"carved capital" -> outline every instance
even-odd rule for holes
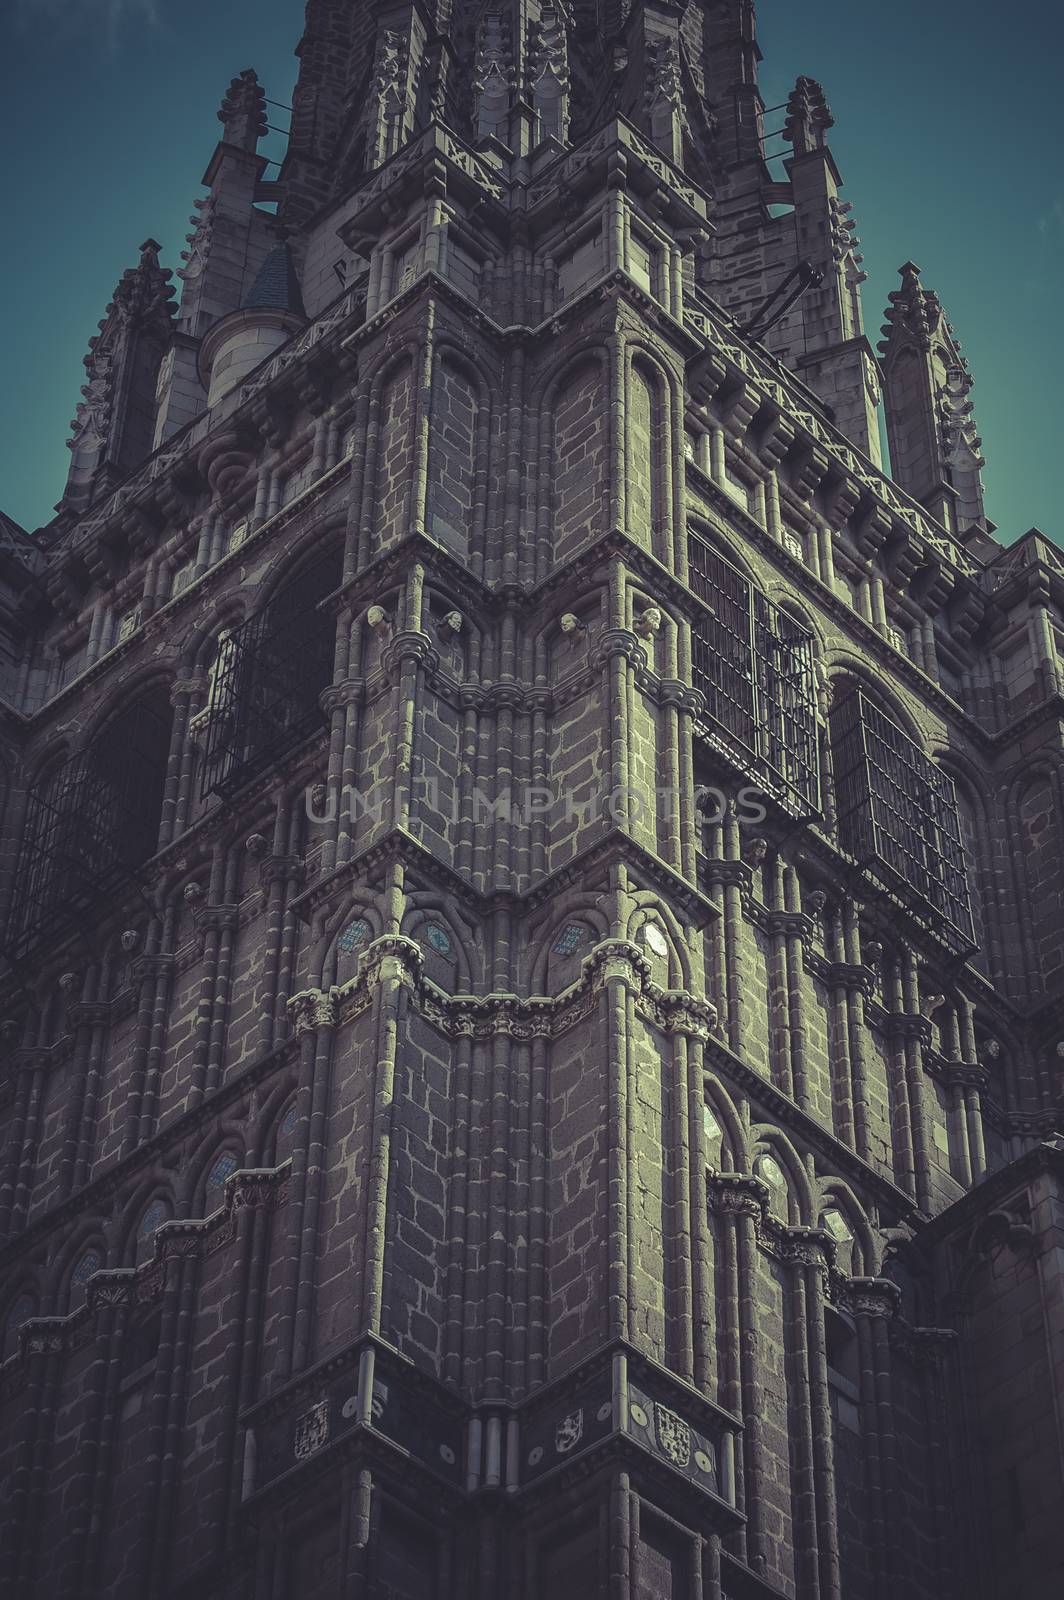
[[[707,1186],[710,1205],[716,1213],[737,1217],[749,1217],[757,1221],[764,1215],[769,1199],[769,1190],[767,1185],[756,1177],[733,1173],[709,1174]]]
[[[893,1318],[900,1309],[901,1295],[897,1286],[889,1280],[880,1278],[852,1278],[846,1283],[843,1297],[846,1308],[854,1314],[876,1317]]]
[[[325,1027],[335,1027],[338,1021],[337,988],[333,987],[327,993],[317,989],[303,991],[291,997],[287,1003],[287,1012],[297,1037]]]

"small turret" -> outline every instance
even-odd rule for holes
[[[785,138],[792,146],[796,155],[806,154],[824,147],[826,131],[834,125],[834,118],[827,103],[822,86],[812,78],[800,76],[787,102],[787,114],[783,132]]]
[[[260,139],[267,132],[267,120],[265,95],[254,69],[245,69],[231,82],[217,116],[224,128],[223,142],[237,148],[254,152]]]
[[[909,260],[900,269],[901,287],[891,293],[880,345],[885,375],[887,431],[894,477],[951,530],[959,534],[986,524],[981,473],[984,464],[970,394],[975,382],[937,294],[922,287],[919,268]]]
[[[199,373],[209,406],[213,406],[305,323],[305,317],[298,283],[288,246],[280,243],[266,258],[241,307],[215,323],[203,339],[199,352]]]
[[[276,218],[258,208],[255,201],[274,198],[269,184],[264,181],[268,163],[256,148],[267,128],[265,95],[254,70],[247,68],[231,80],[217,115],[224,130],[203,178],[210,192],[197,201],[179,275],[183,284],[177,328],[160,379],[155,440],[160,444],[206,407],[207,396],[200,377],[200,343],[217,322],[240,308],[267,255],[277,244]]]
[[[169,283],[173,273],[160,267],[157,242],[149,239],[141,247],[139,264],[123,273],[84,360],[87,377],[67,445],[73,455],[61,507],[80,512],[140,463],[153,449],[154,406],[159,367],[172,333],[174,287]]]
[[[808,262],[821,273],[821,282],[800,300],[798,313],[769,344],[804,376],[830,407],[841,428],[878,465],[880,457],[878,424],[879,378],[875,356],[865,336],[860,291],[865,278],[850,204],[839,199],[842,179],[826,138],[835,121],[820,83],[802,75],[789,96],[783,136],[793,149],[786,163],[795,215],[782,221],[792,231],[798,260]]]

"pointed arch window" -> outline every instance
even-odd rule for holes
[[[157,1199],[150,1203],[143,1214],[137,1231],[136,1248],[136,1263],[139,1265],[152,1259],[155,1234],[160,1226],[168,1220],[169,1216],[168,1208],[163,1200]]]
[[[226,1180],[237,1170],[239,1163],[236,1154],[229,1149],[219,1154],[213,1163],[209,1172],[205,1188],[204,1209],[205,1216],[209,1216],[224,1204]]]
[[[707,701],[700,731],[746,778],[756,780],[792,813],[809,817],[820,810],[819,750],[811,633],[772,603],[706,541],[693,532],[689,536],[689,579],[691,589],[702,605],[695,622],[693,642],[693,680]]]
[[[340,551],[333,549],[305,567],[270,600],[262,610],[226,635],[213,671],[201,784],[202,797],[231,794],[325,723],[318,699],[332,679],[335,630],[330,617],[319,610],[320,603],[339,585],[342,573]]]
[[[90,923],[98,915],[101,898],[112,893],[156,851],[170,738],[171,713],[167,696],[157,691],[138,700],[109,720],[83,752],[53,770],[31,789],[8,926],[8,952],[16,961],[45,936],[61,934],[68,926]]]
[[[956,788],[952,781],[862,689],[855,689],[831,712],[832,747],[840,842],[930,930],[944,937],[949,946],[970,951],[974,946],[972,914]]]
[[[68,1311],[76,1310],[85,1303],[88,1283],[91,1277],[103,1267],[103,1258],[101,1252],[93,1247],[85,1251],[78,1260],[71,1274]]]
[[[17,1353],[19,1346],[19,1332],[25,1323],[36,1314],[37,1306],[34,1297],[26,1292],[16,1298],[11,1307],[5,1320],[3,1348],[0,1359],[5,1359]]]

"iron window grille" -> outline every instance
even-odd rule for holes
[[[700,537],[689,535],[689,586],[705,608],[695,625],[693,641],[693,682],[706,698],[707,712],[701,731],[732,764],[758,782],[792,813],[808,817],[820,811],[819,746],[811,633],[773,604]]]
[[[840,843],[916,914],[918,921],[944,936],[948,945],[974,948],[973,922],[955,785],[894,722],[875,706],[862,691],[856,690],[832,713],[833,759]]]
[[[116,889],[156,851],[169,741],[169,718],[147,701],[140,701],[108,725],[86,750],[68,761],[31,789],[8,921],[7,953],[17,961],[43,937],[94,919],[101,899]]]
[[[339,557],[331,557],[315,563],[278,594],[265,609],[228,634],[219,646],[208,709],[201,787],[202,799],[213,793],[228,795],[304,740],[325,721],[319,702],[321,693],[333,680],[334,627],[318,610],[319,603],[339,583]]]

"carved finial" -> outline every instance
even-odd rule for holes
[[[218,114],[224,128],[224,142],[242,149],[255,150],[258,140],[268,131],[264,92],[259,83],[255,71],[249,68],[242,71],[230,84]]]
[[[883,356],[887,383],[887,425],[895,477],[901,485],[922,498],[929,508],[962,531],[985,520],[981,471],[985,464],[970,397],[974,381],[938,295],[922,285],[919,268],[910,259],[900,268],[901,286],[890,294],[879,349]],[[914,349],[924,358],[918,366],[911,361]],[[945,497],[943,502],[926,498],[937,491]]]
[[[826,131],[835,124],[822,87],[816,80],[802,75],[798,80],[788,100],[784,136],[793,146],[797,154],[804,154],[824,146]]]

